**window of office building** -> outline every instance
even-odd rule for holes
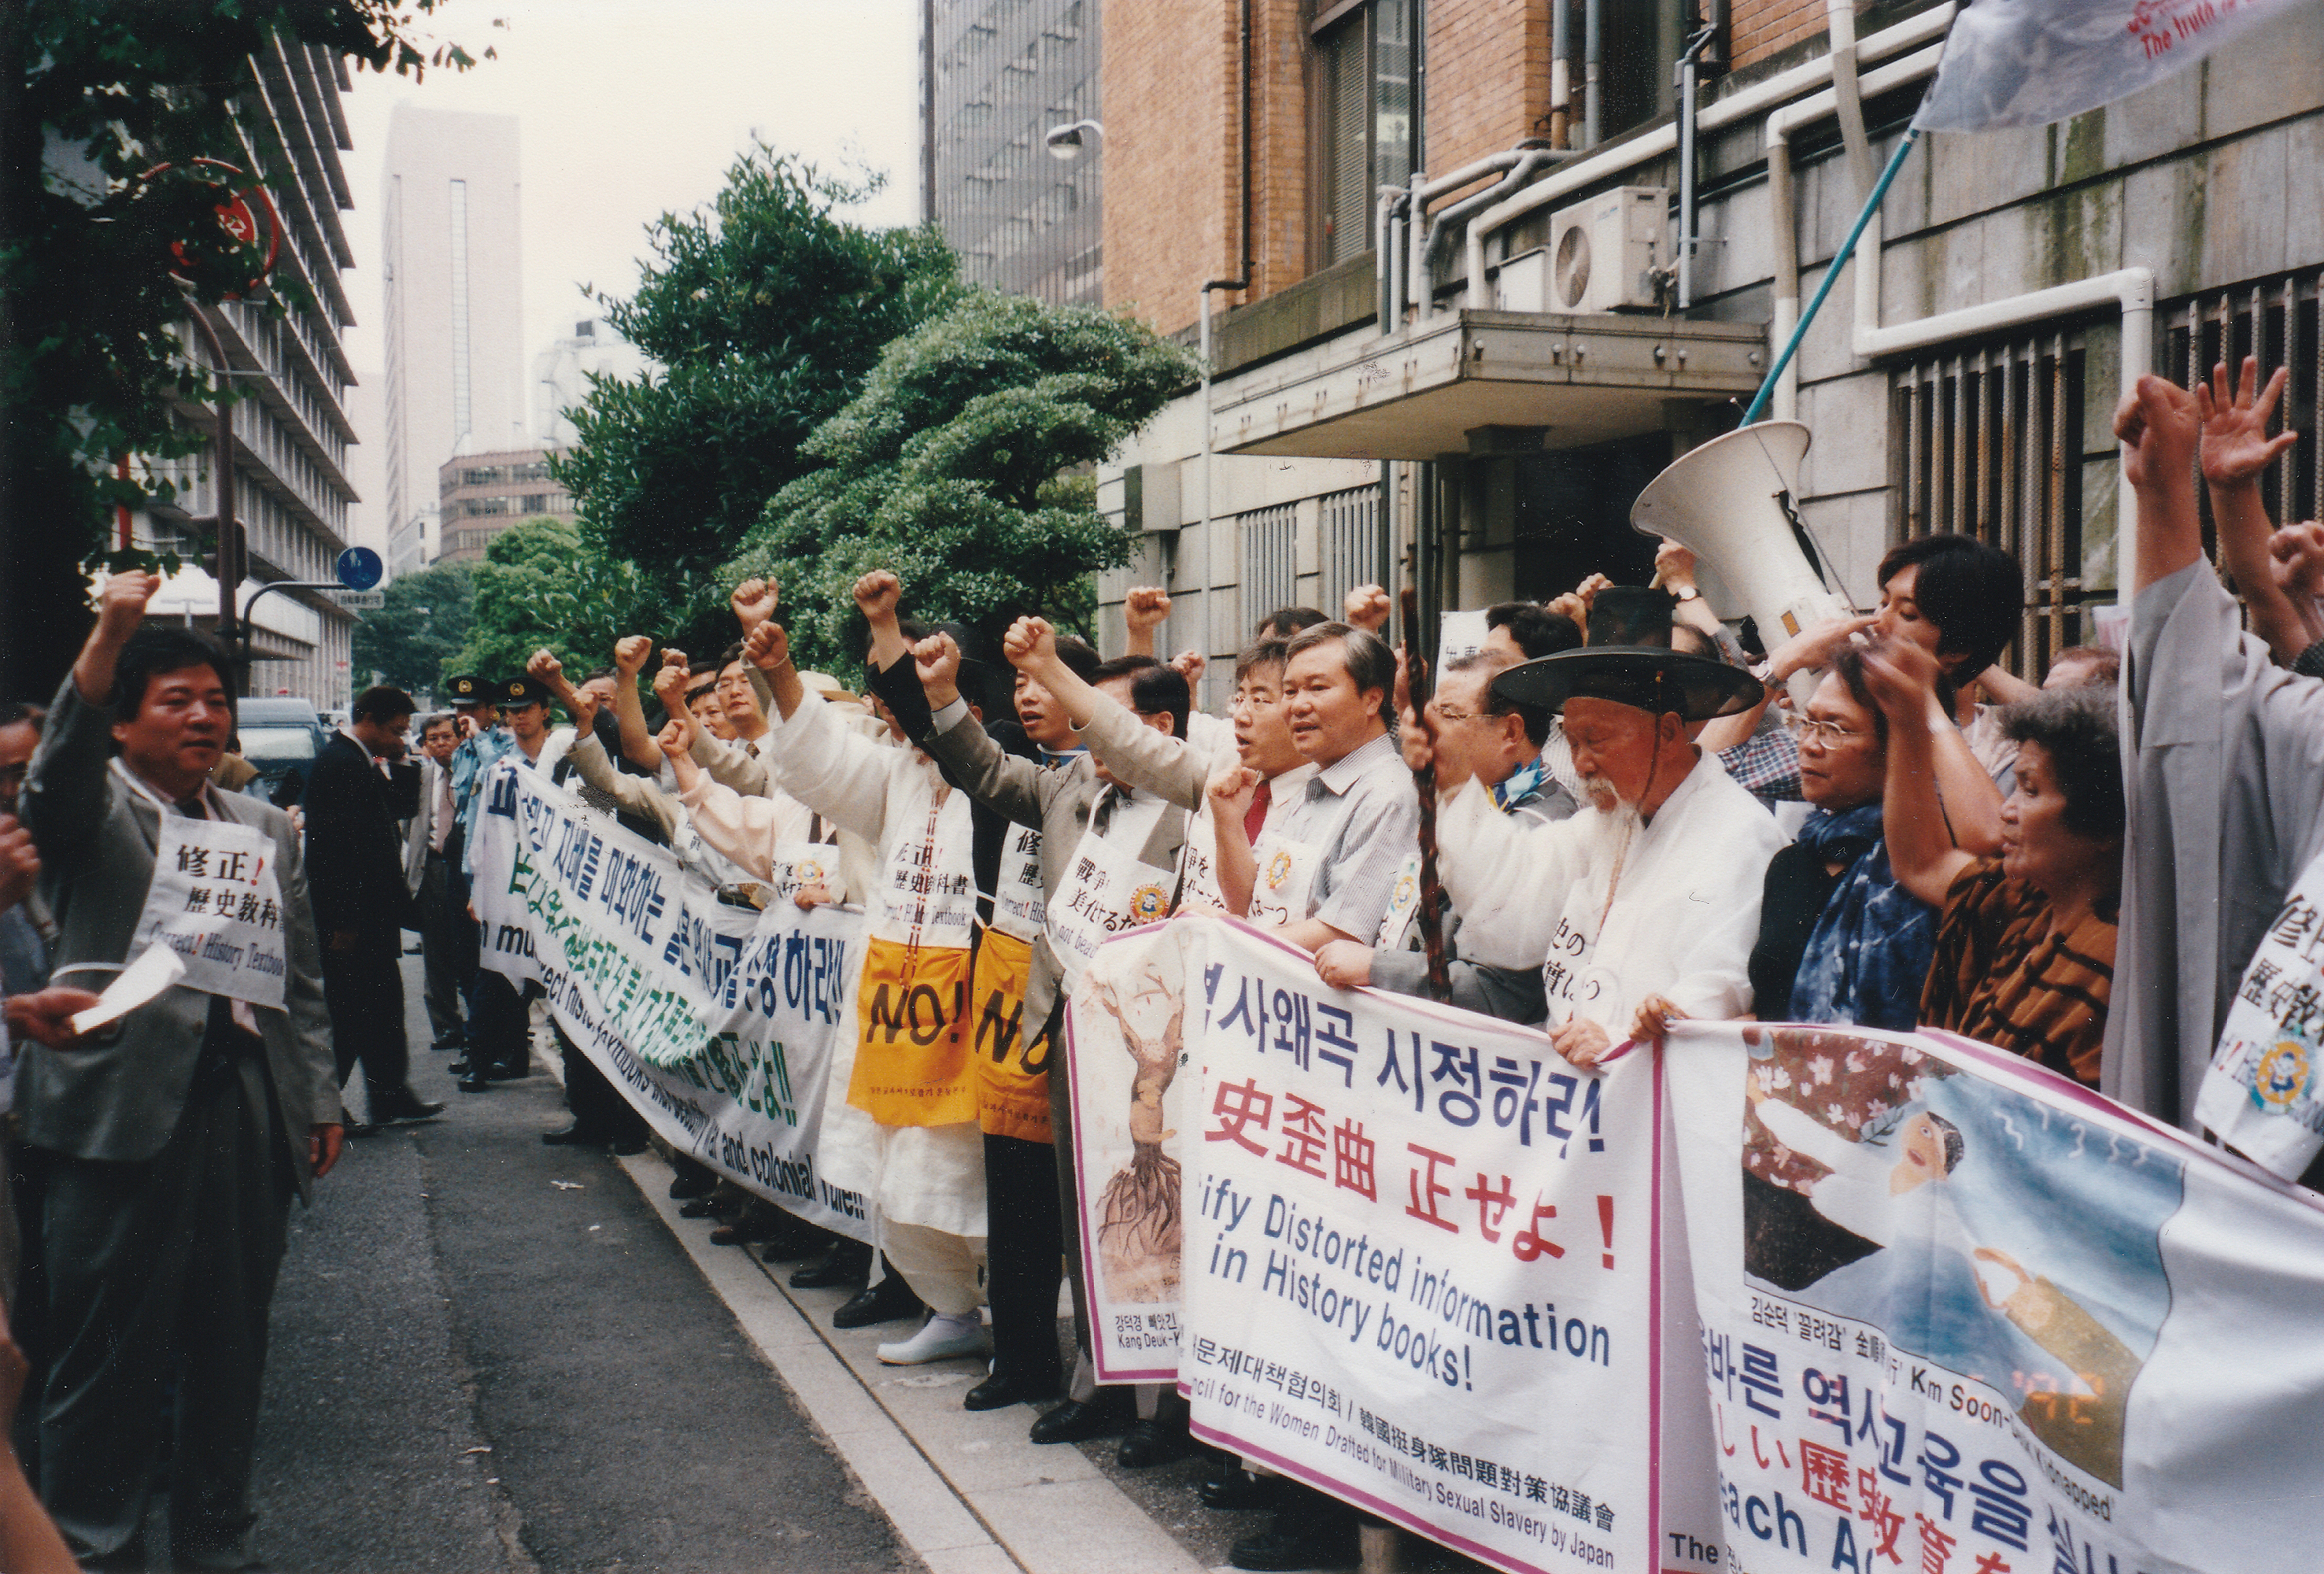
[[[1372,247],[1371,218],[1379,187],[1406,183],[1419,154],[1420,115],[1413,64],[1421,0],[1359,0],[1354,5],[1323,5],[1314,38],[1319,109],[1316,118],[1317,263],[1326,267]]]

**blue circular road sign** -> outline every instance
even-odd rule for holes
[[[366,547],[350,547],[342,551],[336,562],[336,574],[340,583],[347,588],[365,592],[376,586],[383,576],[383,563],[379,554]]]

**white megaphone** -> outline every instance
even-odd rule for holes
[[[1795,421],[1766,421],[1729,432],[1683,455],[1662,472],[1639,495],[1629,518],[1637,530],[1683,545],[1717,573],[1742,604],[1720,611],[1752,615],[1768,649],[1809,627],[1849,614],[1850,609],[1828,579],[1821,557],[1791,505],[1798,466],[1811,442],[1808,428]],[[1788,686],[1795,704],[1803,708],[1818,679],[1813,673],[1794,673]]]

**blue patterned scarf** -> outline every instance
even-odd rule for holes
[[[1537,754],[1535,759],[1519,767],[1502,781],[1494,785],[1492,790],[1497,805],[1506,812],[1512,811],[1543,794],[1547,775],[1546,765]]]
[[[1912,1028],[1933,954],[1937,913],[1900,884],[1891,870],[1883,832],[1881,805],[1876,803],[1837,813],[1818,809],[1803,824],[1796,842],[1821,863],[1847,865],[1812,932],[1794,984],[1790,1012],[1795,1020],[1904,1030]]]

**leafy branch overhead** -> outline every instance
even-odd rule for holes
[[[604,300],[609,323],[662,368],[638,380],[595,378],[586,405],[573,412],[577,446],[554,464],[558,477],[576,497],[588,545],[604,556],[633,560],[650,587],[667,633],[723,617],[723,594],[710,580],[779,490],[822,463],[801,450],[806,440],[853,398],[885,345],[957,299],[954,257],[932,230],[872,230],[841,216],[879,189],[880,177],[844,179],[762,145],[737,160],[715,201],[688,215],[666,215],[650,227],[642,284],[628,301]]]
[[[1091,606],[1088,575],[1128,560],[1131,539],[1096,511],[1090,472],[1197,375],[1192,356],[1130,318],[980,291],[888,347],[857,397],[802,444],[800,453],[828,466],[786,485],[722,578],[763,573],[782,581],[793,642],[810,663],[847,663],[861,650],[861,635],[847,589],[861,572],[884,566],[899,574],[914,616],[989,625],[1031,610],[1084,627]]]

